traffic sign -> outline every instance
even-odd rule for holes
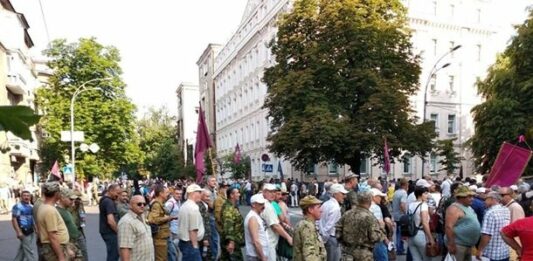
[[[74,131],[72,136],[74,137],[74,141],[77,142],[83,142],[84,140],[84,132],[82,131]],[[71,135],[70,131],[62,131],[60,132],[61,136],[61,141],[66,142],[70,142],[71,140]]]
[[[263,163],[262,166],[262,171],[265,172],[271,172],[269,173],[273,172],[273,164],[267,164]]]

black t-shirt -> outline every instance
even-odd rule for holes
[[[115,203],[110,197],[106,196],[105,196],[100,200],[99,207],[100,215],[100,219],[99,232],[102,234],[116,234],[116,232],[115,231],[111,229],[107,222],[107,215],[109,214],[113,214],[115,218],[115,222],[117,219],[117,211]]]

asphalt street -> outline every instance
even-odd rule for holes
[[[105,260],[106,254],[105,245],[99,233],[98,226],[98,211],[97,207],[85,207],[88,214],[87,223],[85,231],[87,239],[89,258],[90,261],[100,261]],[[16,255],[19,245],[19,240],[17,239],[11,224],[10,215],[0,215],[0,261],[12,261]],[[302,217],[301,210],[297,208],[290,208],[290,219],[292,224],[296,224]],[[248,212],[250,208],[246,206],[241,206],[240,210],[244,217]],[[405,256],[401,256],[396,260],[401,261],[405,260]]]

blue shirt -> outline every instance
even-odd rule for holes
[[[12,217],[17,219],[20,228],[28,229],[32,228],[34,224],[33,217],[32,213],[33,207],[31,204],[27,204],[20,202],[16,204],[15,204],[12,209]]]
[[[474,197],[471,207],[474,211],[475,212],[479,223],[482,224],[483,218],[485,214],[486,210],[486,206],[485,205],[484,200],[481,199],[477,197]]]

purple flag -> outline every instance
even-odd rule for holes
[[[235,146],[234,158],[234,162],[235,164],[239,164],[241,160],[241,153],[239,144],[237,142],[236,148]]]
[[[202,180],[205,173],[204,154],[208,148],[212,146],[207,127],[205,119],[204,113],[200,104],[199,110],[198,125],[197,127],[195,153],[194,151],[196,174],[196,182],[200,184]]]
[[[389,150],[386,137],[384,137],[384,167],[383,167],[386,174],[388,175],[390,171],[390,163]]]
[[[532,151],[528,149],[519,146],[504,142],[493,165],[486,183],[486,187],[490,187],[494,185],[505,186],[513,185],[520,177],[527,166],[532,155]]]

